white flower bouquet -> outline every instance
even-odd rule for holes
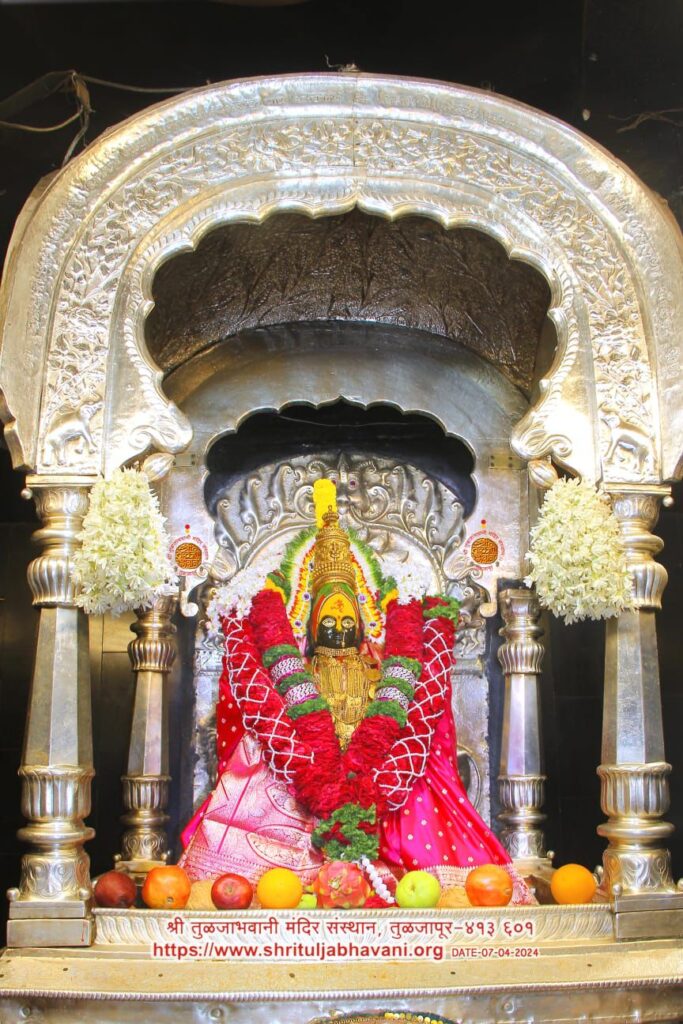
[[[620,542],[618,523],[611,510],[608,497],[597,491],[590,483],[576,479],[560,479],[547,491],[537,524],[531,529],[531,549],[526,556],[531,567],[526,583],[535,585],[541,604],[569,624],[586,618],[597,619],[614,616],[633,603],[631,578],[623,548]]]
[[[116,470],[109,479],[99,481],[92,487],[89,510],[84,518],[82,531],[79,536],[82,545],[72,558],[71,575],[78,588],[76,603],[91,615],[109,612],[115,614],[150,605],[155,595],[175,581],[175,574],[168,557],[169,539],[156,495],[151,490],[148,477],[144,473],[134,469]]]

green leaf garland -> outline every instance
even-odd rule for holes
[[[377,860],[379,852],[379,842],[376,830],[377,819],[375,804],[366,809],[357,804],[348,803],[337,809],[328,819],[321,822],[313,832],[311,837],[313,845],[324,852],[330,860],[356,861],[365,855],[371,861]]]

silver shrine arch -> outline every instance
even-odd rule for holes
[[[530,524],[541,492],[558,478],[555,467],[603,484],[612,497],[634,582],[637,608],[607,622],[601,782],[605,904],[564,915],[565,935],[605,944],[634,937],[658,943],[683,933],[683,897],[673,881],[667,844],[668,766],[664,750],[654,614],[666,585],[666,571],[653,559],[662,544],[651,532],[683,465],[683,242],[669,211],[625,167],[593,142],[545,114],[491,94],[439,83],[346,73],[271,77],[209,86],[150,108],[109,132],[33,192],[15,228],[0,292],[0,409],[15,467],[24,472],[44,526],[35,537],[44,548],[28,572],[41,623],[21,773],[27,850],[10,907],[9,946],[47,949],[34,961],[49,1008],[57,990],[66,998],[114,999],[121,948],[133,998],[179,999],[178,1019],[196,1020],[192,1001],[233,1000],[230,1020],[263,1019],[312,1019],[335,999],[349,1015],[387,1010],[492,1019],[492,1001],[514,983],[526,994],[507,1011],[509,1020],[550,1019],[560,997],[571,1016],[606,1004],[615,1021],[631,1007],[657,1006],[658,1021],[681,1014],[670,945],[601,977],[610,995],[594,992],[578,959],[571,960],[563,997],[518,971],[454,987],[445,965],[393,967],[379,987],[370,967],[359,992],[334,968],[322,987],[269,968],[266,977],[226,982],[204,965],[200,989],[187,973],[171,992],[154,979],[143,951],[155,927],[150,916],[124,921],[92,907],[87,845],[92,769],[87,620],[75,604],[69,564],[97,477],[157,452],[169,455],[159,491],[173,536],[188,522],[209,541],[210,555],[192,585],[227,579],[263,545],[303,525],[302,510],[319,466],[339,479],[349,515],[377,548],[390,544],[430,561],[436,578],[466,602],[461,657],[463,735],[472,795],[486,816],[494,794],[507,847],[521,868],[550,871],[542,832],[544,777],[538,708],[541,655],[538,599],[521,585]],[[249,230],[268,247],[267,229],[286,220],[312,239],[324,223],[386,224],[385,237],[411,223],[452,239],[476,232],[513,267],[523,265],[539,279],[554,332],[549,357],[525,390],[513,376],[523,341],[524,324],[506,355],[454,334],[449,316],[421,317],[419,292],[430,275],[416,276],[414,317],[393,301],[348,302],[343,316],[324,287],[302,312],[251,318],[227,311],[220,344],[194,344],[191,330],[166,364],[151,328],[159,280],[224,232],[226,259],[238,261]],[[269,456],[237,478],[215,472],[216,452],[254,418],[300,406],[319,411],[336,403],[368,412],[386,406],[402,417],[422,416],[467,453],[468,470],[450,482],[431,469],[360,444],[342,452],[321,442],[311,455]],[[164,682],[174,663],[173,600],[165,600],[137,621],[131,655],[138,678],[133,733],[124,785],[124,863],[162,859],[169,794],[169,735],[159,733]],[[218,658],[198,629],[193,650],[191,728],[198,759],[182,782],[193,803],[202,799],[214,767],[210,753]],[[483,665],[485,621],[500,612],[504,642],[498,655],[505,682],[501,760],[492,767],[486,738],[492,669]],[[53,948],[88,947],[81,988],[55,987]],[[472,538],[481,521],[506,525],[495,567],[472,558]],[[556,942],[560,918],[543,906],[533,910],[540,942]],[[29,956],[15,954],[13,992],[31,991]],[[179,600],[185,614],[196,611],[206,593],[186,587]]]

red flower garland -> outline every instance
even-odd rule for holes
[[[295,718],[292,724],[297,737],[314,752],[315,772],[302,781],[299,795],[302,803],[319,816],[325,817],[340,804],[335,802],[348,790],[343,784],[346,776],[341,763],[341,753],[330,711],[320,710]],[[256,644],[262,657],[266,651],[274,647],[296,647],[292,629],[281,594],[275,590],[263,589],[253,599],[249,620]]]
[[[454,628],[452,621],[441,616],[425,623],[424,633],[425,645],[425,655],[422,674],[415,689],[415,694],[409,710],[406,725],[384,762],[376,773],[376,784],[383,793],[387,806],[390,810],[398,810],[407,800],[413,784],[426,770],[434,728],[444,710],[447,697],[450,692],[450,681],[453,664]]]
[[[377,714],[363,719],[354,732],[344,758],[346,768],[360,775],[364,775],[379,767],[402,731],[398,720],[389,715]],[[423,642],[423,628],[424,624],[421,601],[414,600],[402,605],[392,599],[387,609],[385,636],[385,657],[395,656],[414,659],[421,663],[424,655]],[[378,793],[378,816],[384,812],[383,794]]]
[[[330,711],[319,711],[297,717],[294,722],[294,729],[300,739],[315,751],[316,778],[308,780],[298,795],[303,803],[316,813],[326,818],[343,803],[355,802],[364,807],[376,806],[378,816],[385,811],[383,796],[372,781],[371,772],[379,767],[401,732],[401,726],[392,715],[377,714],[364,718],[355,731],[346,752],[342,755]],[[249,619],[255,641],[262,656],[271,648],[296,645],[282,596],[276,591],[265,588],[254,598]],[[385,654],[421,661],[423,656],[423,616],[422,603],[416,599],[402,605],[393,599],[387,610]],[[323,780],[332,778],[339,780],[333,785],[326,784]]]
[[[386,634],[384,653],[385,658],[396,656],[414,659],[422,662],[424,654],[423,631],[423,606],[420,600],[412,600],[405,604],[399,604],[397,600],[392,600],[387,609]]]
[[[444,707],[439,686],[430,694],[430,678],[420,680],[421,700],[411,708],[404,729],[391,714],[376,713],[363,719],[356,729],[346,752],[342,755],[330,710],[315,710],[290,719],[285,702],[275,688],[261,661],[265,652],[277,647],[292,648],[296,646],[282,597],[277,591],[264,589],[253,599],[249,620],[224,619],[226,639],[226,668],[230,670],[233,693],[249,729],[256,734],[272,767],[290,780],[299,801],[319,818],[326,819],[345,805],[352,804],[369,809],[375,806],[377,819],[387,810],[387,797],[396,790],[394,773],[381,772],[382,765],[398,745],[410,749],[412,736],[417,734],[410,716],[421,721],[439,715]],[[424,654],[423,634],[424,630],[423,603],[416,600],[404,605],[392,600],[387,611],[385,655],[422,661]],[[412,777],[416,772],[415,758],[426,761],[427,750],[422,740],[411,745],[417,748],[410,757]],[[438,623],[446,629],[452,652],[453,623],[439,616]],[[428,599],[424,607],[430,609],[438,606],[438,599]],[[383,775],[381,785],[375,781],[378,774]]]
[[[272,647],[288,645],[295,646],[293,633],[281,594],[277,591],[272,589],[262,589],[253,599],[248,620],[252,628],[255,640],[262,655],[267,650]]]

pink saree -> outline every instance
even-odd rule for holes
[[[221,678],[217,708],[219,779],[213,792],[188,823],[182,835],[185,850],[179,862],[193,881],[230,872],[239,873],[255,883],[265,870],[279,866],[291,868],[308,884],[313,880],[323,859],[309,839],[318,821],[296,802],[285,783],[276,777],[265,764],[258,740],[245,733],[225,672]],[[463,884],[467,873],[476,865],[492,863],[506,866],[514,881],[513,903],[525,904],[534,902],[527,886],[512,868],[508,854],[469,801],[457,769],[455,728],[452,711],[449,679],[445,709],[436,726],[424,775],[415,782],[403,807],[384,815],[380,823],[380,858],[384,865],[400,874],[407,870],[424,869],[434,872],[444,888]]]

